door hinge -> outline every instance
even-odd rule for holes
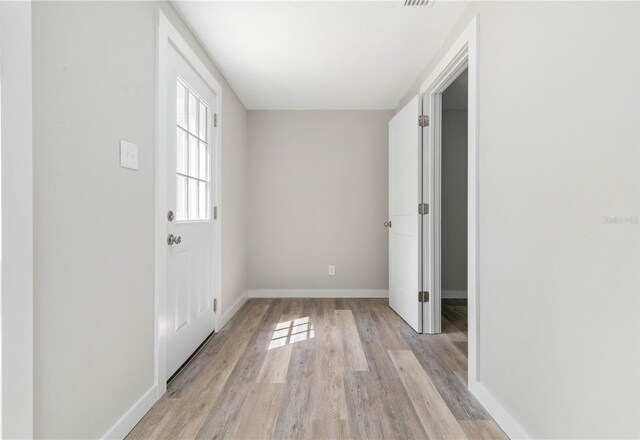
[[[418,301],[421,303],[428,302],[429,300],[429,292],[427,291],[420,291],[422,292],[418,292]]]
[[[420,203],[418,207],[419,215],[424,215],[429,214],[429,204],[425,203]]]
[[[214,116],[214,127],[215,127],[219,126],[217,124],[217,113],[215,113]]]
[[[214,299],[213,304],[213,311],[216,312],[217,310],[217,299]]]
[[[420,115],[419,118],[419,126],[421,127],[425,127],[429,126],[430,120],[428,115]]]
[[[216,220],[218,216],[217,211],[217,206],[214,206],[213,215],[214,220]]]

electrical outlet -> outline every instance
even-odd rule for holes
[[[335,265],[329,265],[328,270],[328,275],[331,276],[335,276],[336,272],[336,268]]]

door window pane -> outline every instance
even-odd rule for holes
[[[197,180],[193,179],[188,179],[188,197],[187,201],[188,213],[188,219],[198,219],[198,203],[197,190],[198,192]]]
[[[210,173],[209,124],[211,113],[209,105],[182,79],[178,79],[177,84],[178,91],[176,104],[178,109],[177,115],[176,162],[176,215],[178,221],[190,221],[205,220],[210,218],[210,192],[209,177]]]
[[[207,108],[204,102],[200,101],[199,112],[199,139],[207,141]]]
[[[189,131],[197,135],[198,131],[197,125],[198,121],[197,111],[198,107],[198,99],[190,90],[189,95],[189,104],[188,111]]]
[[[187,160],[187,134],[181,129],[177,127],[177,152],[176,171],[181,174],[186,174],[187,172],[186,168]]]
[[[177,125],[186,128],[186,89],[184,85],[179,81],[177,83]]]
[[[208,161],[209,163],[208,157],[207,146],[204,142],[200,142],[199,155],[199,178],[203,180],[208,180]]]
[[[198,170],[199,166],[198,155],[199,157],[198,150],[198,141],[195,136],[189,135],[189,145],[188,160],[189,164],[188,169],[188,175],[192,177],[198,177]]]

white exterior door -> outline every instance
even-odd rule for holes
[[[415,96],[390,122],[389,127],[389,263],[389,304],[406,322],[418,332],[422,332],[422,304],[418,301],[421,283],[421,217],[418,211],[418,207],[421,200],[421,175],[422,171],[421,136],[418,118],[421,113],[419,96]]]
[[[170,45],[169,54],[168,127],[167,194],[167,201],[170,210],[167,214],[167,244],[169,248],[167,266],[167,377],[173,375],[198,347],[214,330],[214,263],[215,232],[213,226],[217,176],[211,172],[216,169],[212,165],[216,95],[205,82],[176,50]]]

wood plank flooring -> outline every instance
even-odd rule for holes
[[[167,392],[129,434],[128,439],[268,439],[507,439],[503,432],[466,388],[467,346],[466,302],[462,300],[444,300],[442,308],[442,335],[418,335],[389,308],[387,299],[255,299],[247,302],[227,326],[214,336],[168,386]]]

